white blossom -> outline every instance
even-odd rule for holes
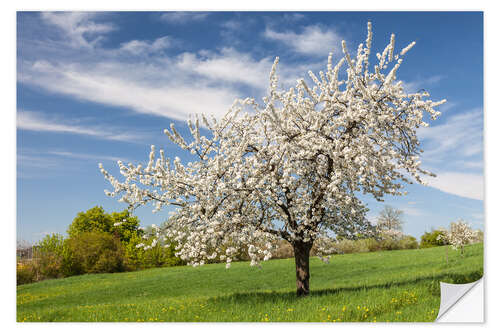
[[[443,239],[455,250],[461,249],[462,254],[465,245],[473,243],[477,240],[479,230],[474,231],[469,224],[461,219],[457,221],[451,223],[449,229],[441,230],[443,234],[438,236],[438,240]]]
[[[325,72],[310,73],[311,84],[302,79],[288,90],[281,90],[278,82],[277,57],[271,69],[268,95],[261,104],[250,98],[236,101],[223,118],[209,120],[202,114],[187,123],[193,139],[188,143],[172,125],[164,131],[170,141],[196,156],[196,161],[183,164],[179,158],[166,159],[162,150],[158,159],[152,145],[147,166],[117,163],[124,180],[120,181],[98,165],[114,190],[108,194],[128,204],[131,209],[151,203],[156,211],[171,205],[177,208],[163,226],[154,228],[151,237],[163,236],[176,243],[176,254],[191,265],[197,266],[217,257],[226,261],[227,268],[240,250],[249,254],[251,266],[270,259],[275,241],[282,238],[293,244],[315,243],[321,256],[326,260],[332,251],[327,240],[334,236],[353,238],[372,232],[374,227],[366,220],[367,207],[355,196],[359,193],[369,194],[379,201],[386,195],[404,195],[403,184],[413,182],[422,183],[421,175],[433,175],[420,167],[420,149],[416,129],[426,125],[423,115],[428,114],[432,120],[440,114],[435,108],[446,101],[434,102],[428,99],[428,92],[407,93],[396,75],[405,55],[414,42],[394,57],[394,34],[382,54],[377,53],[378,62],[370,72],[369,64],[372,42],[372,28],[369,22],[366,42],[358,47],[354,60],[351,56],[346,43],[342,43],[343,56],[334,67],[330,54]],[[207,137],[200,135],[200,120],[211,134]],[[253,112],[242,112],[250,108]]]

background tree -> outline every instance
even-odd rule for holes
[[[106,213],[101,206],[96,206],[84,212],[79,212],[67,230],[68,235],[72,238],[84,232],[102,232],[111,234],[116,236],[123,242],[128,243],[133,236],[134,235],[142,235],[143,232],[140,228],[140,221],[136,216],[132,216],[129,210],[125,210],[121,212],[114,212],[110,214]]]
[[[433,230],[430,232],[426,232],[421,236],[420,247],[421,248],[427,248],[431,247],[448,245],[448,244],[445,237],[445,231],[443,230]]]
[[[68,248],[72,258],[72,270],[74,275],[89,273],[105,273],[120,272],[125,270],[124,245],[115,237],[108,233],[100,231],[81,232],[80,233],[68,239]]]
[[[439,239],[443,239],[455,250],[460,249],[462,257],[464,254],[464,247],[465,245],[473,243],[477,236],[477,231],[472,230],[472,229],[468,223],[461,219],[457,221],[451,223],[448,230],[443,230],[443,235],[439,236]]]
[[[140,236],[143,234],[143,230],[140,227],[140,222],[137,216],[132,216],[129,210],[125,210],[121,212],[112,212],[110,216],[114,227],[111,228],[111,232],[119,237],[121,241],[125,243],[129,243],[131,239],[135,236]]]
[[[370,72],[370,60],[372,37],[370,22],[366,42],[359,45],[356,57],[352,58],[343,40],[342,44],[343,56],[335,67],[332,63],[333,55],[329,56],[326,72],[321,71],[318,77],[309,71],[311,81],[299,80],[296,86],[284,91],[278,89],[277,58],[271,70],[269,93],[261,105],[253,99],[237,100],[221,120],[209,120],[203,115],[187,122],[194,141],[187,143],[173,127],[165,132],[170,140],[197,157],[196,161],[183,164],[177,156],[172,164],[161,149],[158,159],[153,145],[147,166],[118,163],[121,173],[125,178],[121,183],[100,166],[102,172],[115,189],[106,193],[111,196],[121,195],[120,200],[128,204],[130,209],[149,203],[154,204],[156,211],[167,205],[174,205],[178,208],[163,228],[154,228],[152,235],[156,240],[165,236],[175,241],[177,254],[194,267],[215,258],[226,261],[227,268],[240,249],[246,249],[253,265],[270,258],[277,239],[282,238],[292,245],[295,255],[297,296],[309,294],[309,254],[314,243],[322,257],[330,252],[327,239],[332,236],[354,238],[371,233],[374,227],[366,220],[367,207],[356,197],[357,193],[366,193],[381,201],[384,195],[403,195],[403,183],[422,182],[420,175],[433,175],[420,168],[420,148],[415,129],[425,126],[424,112],[433,119],[440,114],[433,108],[443,103],[429,100],[427,92],[405,93],[402,81],[396,81],[396,75],[405,55],[415,42],[396,53],[394,34]],[[199,121],[208,129],[209,137],[201,134]],[[339,70],[345,65],[346,75],[339,76]]]
[[[101,206],[96,206],[89,209],[85,212],[79,212],[72,222],[68,228],[67,232],[70,237],[74,237],[81,233],[86,232],[97,231],[109,233],[113,226],[113,222],[109,214],[107,214]]]
[[[403,231],[403,217],[404,211],[396,209],[390,206],[386,205],[380,213],[377,219],[377,229],[381,234],[382,236],[386,236],[392,238],[399,238],[403,236],[402,229]]]

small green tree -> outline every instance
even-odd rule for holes
[[[108,233],[100,231],[92,231],[90,232],[82,232],[68,239],[68,247],[71,253],[72,261],[74,265],[73,269],[76,274],[111,272],[119,272],[125,270],[125,261],[123,245],[118,238]]]
[[[431,232],[426,232],[421,236],[420,247],[421,248],[426,248],[439,246],[443,246],[448,244],[444,236],[445,236],[445,231],[441,230],[431,230]]]
[[[122,242],[126,244],[135,236],[140,236],[143,234],[143,230],[140,227],[140,222],[137,216],[132,216],[128,210],[125,210],[121,212],[114,212],[110,215],[113,225],[110,232],[119,237]]]
[[[168,244],[164,241],[159,242],[149,250],[145,251],[143,247],[138,244],[144,244],[147,246],[152,246],[152,240],[145,240],[135,234],[131,239],[130,242],[125,245],[125,253],[127,268],[135,270],[156,267],[165,267],[185,265],[185,262],[175,255],[175,243],[171,242]]]
[[[72,275],[72,269],[71,254],[67,246],[67,243],[63,236],[59,234],[51,234],[45,236],[42,240],[37,243],[34,248],[34,257],[37,262],[41,279],[50,278],[58,278]]]
[[[136,216],[132,216],[128,210],[125,210],[121,212],[114,212],[110,214],[106,213],[101,206],[96,206],[84,212],[79,212],[68,229],[68,234],[71,238],[82,233],[95,231],[108,233],[117,236],[123,243],[128,243],[133,236],[134,235],[141,235],[143,231],[139,229],[140,220]]]
[[[70,238],[72,238],[82,233],[96,231],[110,233],[113,226],[113,222],[111,216],[105,212],[101,206],[96,206],[91,208],[85,212],[79,212],[69,227],[67,231]]]

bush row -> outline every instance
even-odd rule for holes
[[[182,260],[174,255],[173,245],[169,247],[158,246],[146,251],[135,246],[142,241],[137,235],[133,235],[128,243],[123,242],[117,236],[101,231],[83,232],[66,239],[57,234],[47,236],[35,247],[32,259],[18,262],[17,269],[17,285],[40,281],[46,279],[67,277],[77,275],[93,273],[109,273],[131,271],[148,268],[183,265]]]
[[[405,236],[400,239],[389,239],[389,238],[378,240],[372,238],[352,240],[345,239],[332,242],[331,246],[335,253],[342,254],[380,251],[389,250],[412,249],[418,248],[418,242],[413,236]],[[273,258],[278,259],[294,257],[293,248],[287,241],[279,241],[277,248],[273,253]],[[312,256],[317,255],[316,247],[314,245],[311,251]]]

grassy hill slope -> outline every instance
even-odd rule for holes
[[[252,267],[246,262],[233,263],[231,268],[226,270],[223,264],[215,264],[198,267],[178,267],[151,269],[135,272],[89,275],[46,281],[17,287],[17,321],[295,321],[434,321],[439,310],[440,298],[439,281],[454,283],[466,283],[480,279],[483,271],[483,244],[467,246],[463,259],[457,251],[449,250],[449,264],[445,262],[446,247],[340,255],[334,256],[328,265],[315,258],[311,258],[311,296],[299,300],[295,295],[295,268],[293,259],[273,260],[262,263],[262,268]]]

